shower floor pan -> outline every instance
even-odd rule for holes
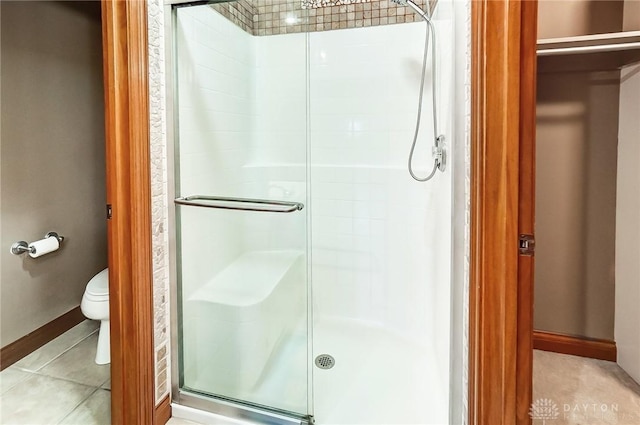
[[[343,317],[317,317],[314,327],[314,348],[316,354],[329,353],[335,358],[335,366],[327,371],[314,366],[313,379],[314,415],[316,425],[428,425],[448,424],[448,363],[442,368],[432,347],[409,339],[392,329],[373,322]]]
[[[302,251],[253,251],[244,253],[194,293],[184,304],[184,385],[191,389],[232,398],[246,399],[250,397],[279,341],[293,331],[292,327],[303,314],[306,295],[304,257]]]

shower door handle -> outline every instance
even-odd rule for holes
[[[304,209],[304,204],[297,202],[278,201],[259,199],[224,197],[197,195],[191,195],[193,196],[181,197],[174,200],[175,204],[187,206],[191,206],[208,208],[234,210],[264,212],[289,213]]]

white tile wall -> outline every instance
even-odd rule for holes
[[[450,251],[451,173],[438,173],[430,183],[416,183],[408,173],[406,164],[415,124],[425,27],[424,23],[414,23],[315,33],[310,34],[311,189],[314,310],[315,317],[330,316],[348,317],[375,322],[422,341],[441,336],[443,343],[443,358],[447,357]],[[422,126],[416,158],[417,170],[423,175],[430,171],[432,136],[430,88],[428,83],[425,92]],[[450,117],[451,61],[440,53],[439,80],[440,131],[451,138]],[[438,22],[442,51],[451,50],[446,42],[449,31],[446,22]]]
[[[306,56],[306,35],[301,33],[269,37],[252,37],[255,47],[255,67],[253,77],[255,81],[256,107],[254,117],[254,132],[251,142],[249,158],[242,171],[245,180],[244,191],[250,197],[307,203],[306,172],[305,164],[307,155],[306,138],[307,133]],[[244,223],[246,229],[244,245],[253,249],[287,249],[306,250],[306,210],[290,214],[269,215],[256,220],[255,216],[248,216]]]
[[[181,195],[200,193],[217,194],[222,196],[236,195],[243,177],[236,171],[247,159],[249,146],[253,131],[253,117],[255,106],[255,89],[252,78],[255,66],[252,37],[208,7],[178,8],[177,32],[178,36],[177,58],[179,119],[179,182]]]
[[[254,37],[243,31],[208,6],[179,9],[178,34],[180,133],[180,191],[181,195],[200,194],[306,202],[305,168],[306,154],[306,87],[305,34],[293,34],[276,37]],[[202,267],[202,258],[220,258],[220,265],[227,264],[241,252],[248,249],[305,249],[304,213],[286,217],[246,215],[234,213],[216,215],[224,218],[224,225],[212,222],[210,212],[182,210],[184,219],[192,220],[183,229],[183,256],[184,282],[206,282],[217,267]],[[203,250],[202,234],[215,235],[215,241],[206,242]],[[195,255],[187,245],[198,240],[199,252]],[[200,268],[201,274],[192,273]]]
[[[255,67],[253,38],[209,7],[178,8],[177,31],[177,60],[178,88],[177,93],[179,113],[178,166],[177,191],[179,196],[198,195],[241,196],[242,176],[238,171],[248,158],[253,129],[253,118],[255,107],[255,89],[253,76]],[[180,222],[189,224],[181,226],[182,292],[186,298],[243,251],[238,236],[242,229],[240,215],[186,207],[181,207]]]

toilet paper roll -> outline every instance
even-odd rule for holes
[[[33,242],[29,244],[30,251],[29,256],[33,258],[37,258],[46,254],[50,253],[59,249],[60,243],[56,237],[49,237],[44,239]]]

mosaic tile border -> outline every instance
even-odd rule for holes
[[[372,0],[302,0],[302,8],[305,9],[325,7],[346,5],[351,4],[362,3],[366,3]]]
[[[223,3],[218,3],[211,5],[211,7],[246,32],[250,34],[254,35],[254,21],[258,13],[258,0],[238,0],[233,2]]]
[[[230,3],[220,3],[210,6],[248,33],[255,36],[263,36],[293,33],[323,31],[374,26],[401,23],[407,23],[419,21],[419,17],[408,7],[397,5],[390,0],[241,0]],[[321,6],[306,9],[305,2],[314,1]],[[419,6],[424,7],[427,0],[414,0]]]
[[[311,32],[375,26],[402,23],[408,23],[415,22],[420,19],[410,8],[396,5],[389,0],[384,0],[378,1],[374,0],[369,2],[327,7],[315,9],[308,9],[307,26],[307,31]],[[256,35],[262,35],[259,30]],[[423,1],[416,3],[425,3]]]

